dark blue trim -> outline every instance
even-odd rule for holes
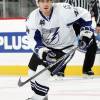
[[[84,26],[84,27],[81,27],[80,31],[84,30],[85,27],[85,31],[86,30],[90,30],[88,31],[94,32],[94,29],[93,28],[88,26]]]
[[[79,26],[91,26],[92,22],[93,21],[85,21],[85,20],[81,18],[71,23],[67,24],[67,26],[74,25],[72,24],[77,23],[81,25]]]
[[[39,9],[40,16],[41,15],[45,20],[49,21],[48,20],[43,14]],[[51,9],[50,17],[49,15],[49,19],[50,21],[53,11],[53,6]]]
[[[45,86],[42,85],[35,81],[35,82],[37,85],[38,86],[44,89],[42,89],[42,90],[47,89],[47,93],[49,89],[49,87]],[[45,90],[45,91],[46,91],[46,90]]]
[[[39,11],[40,15],[46,20],[48,21],[46,17],[44,16],[40,10]]]
[[[36,40],[35,52],[38,53],[39,48],[43,47],[44,45],[43,46],[41,35],[39,30],[36,30],[34,38],[35,42]]]
[[[53,13],[53,9],[55,8],[52,7],[50,16],[49,17],[49,21],[51,18]]]
[[[49,91],[49,87],[48,87],[41,85],[35,81],[35,84],[31,82],[33,85],[31,85],[31,89],[37,94],[43,96],[47,95],[48,91]],[[46,90],[45,91],[45,89],[46,89]]]

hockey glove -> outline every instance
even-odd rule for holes
[[[50,64],[56,62],[56,54],[54,53],[49,49],[45,47],[40,49],[39,50],[38,54],[40,59],[44,61],[43,62]]]
[[[85,49],[90,46],[93,41],[92,37],[93,35],[93,31],[89,29],[91,28],[87,27],[83,27],[80,32],[79,44],[79,48],[84,49]]]
[[[49,50],[48,48],[44,47],[42,48],[40,48],[38,52],[38,55],[40,59],[43,59],[47,54]]]
[[[56,54],[54,52],[50,51],[47,53],[46,59],[45,57],[44,60],[46,60],[46,63],[49,64],[55,63],[57,61]]]

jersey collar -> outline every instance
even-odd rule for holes
[[[42,12],[39,10],[40,15],[46,20],[49,21],[51,19],[53,11],[53,7],[52,6],[51,12],[49,18],[46,18],[46,16],[44,16]]]

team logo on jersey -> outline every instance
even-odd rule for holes
[[[59,32],[59,27],[55,27],[57,28],[45,29],[43,27],[42,31],[42,35],[43,41],[46,45],[54,45],[58,43],[59,39],[59,35],[58,32],[59,34],[58,30]]]
[[[40,24],[39,22],[40,25],[45,25],[45,20],[40,20]]]

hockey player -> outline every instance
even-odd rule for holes
[[[32,11],[28,18],[26,22],[28,39],[29,41],[30,47],[33,51],[32,59],[30,61],[29,66],[30,70],[28,74],[33,75],[44,68],[53,63],[57,61],[57,59],[58,59],[67,53],[67,51],[71,50],[76,43],[76,36],[75,32],[73,28],[73,24],[75,23],[79,23],[81,25],[80,36],[80,44],[83,43],[82,48],[86,48],[88,45],[92,43],[92,38],[94,30],[91,27],[91,17],[90,13],[86,10],[80,7],[78,7],[76,8],[71,6],[70,4],[64,3],[53,4],[52,2],[54,1],[51,0],[37,0],[36,2],[38,6],[38,7],[36,10]],[[60,62],[60,70],[55,71],[59,64],[54,66],[51,69],[47,70],[38,76],[33,80],[31,80],[31,87],[34,93],[32,97],[28,100],[47,100],[47,97],[46,99],[49,89],[48,80],[50,76],[56,74],[65,66],[66,66],[66,63],[62,64],[62,66]],[[71,54],[73,57],[74,52]]]

